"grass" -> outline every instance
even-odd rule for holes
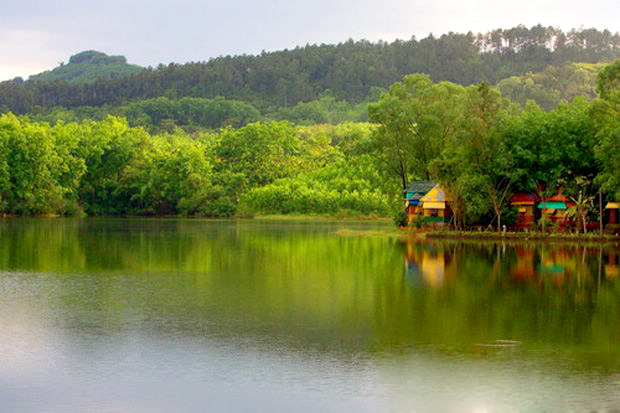
[[[383,238],[381,237],[400,238],[404,239],[408,238],[408,234],[404,232],[397,229],[375,230],[363,230],[345,229],[341,229],[334,232],[334,234],[344,237],[362,237]]]

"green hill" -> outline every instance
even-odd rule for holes
[[[91,83],[101,78],[108,79],[134,74],[144,69],[141,66],[128,64],[124,56],[109,56],[104,53],[92,50],[84,51],[70,57],[69,63],[60,65],[52,70],[43,72],[39,74],[30,76],[29,80],[51,81],[62,80],[73,83]]]

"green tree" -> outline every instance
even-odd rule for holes
[[[129,194],[126,188],[121,185],[121,179],[124,169],[139,151],[141,147],[147,143],[150,137],[143,129],[135,128],[130,128],[126,120],[115,117],[109,117],[101,122],[82,122],[82,134],[79,149],[80,156],[84,159],[86,166],[86,172],[80,182],[79,197],[87,214],[125,214],[130,211]]]
[[[597,142],[595,148],[595,156],[600,169],[596,179],[602,190],[616,199],[620,199],[620,72],[620,59],[599,72],[597,80],[597,90],[601,98],[594,102],[591,113],[596,125],[596,131]]]
[[[492,211],[497,219],[497,230],[501,231],[501,216],[510,197],[513,185],[517,178],[513,167],[514,159],[507,147],[506,136],[502,133],[501,125],[509,103],[501,98],[498,91],[489,87],[485,82],[468,88],[464,106],[464,115],[460,119],[458,131],[445,147],[440,156],[433,161],[432,167],[436,175],[449,188],[454,199],[455,224],[462,228],[466,222],[478,222]]]
[[[373,143],[374,152],[381,168],[385,169],[390,175],[398,177],[402,189],[406,189],[411,178],[429,178],[429,163],[438,156],[448,140],[456,134],[456,126],[462,113],[462,104],[465,88],[445,81],[434,85],[427,75],[418,74],[406,76],[402,81],[391,86],[388,92],[383,94],[378,102],[369,106],[369,114],[370,120],[379,124]]]

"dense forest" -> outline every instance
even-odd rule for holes
[[[368,102],[353,104],[335,98],[332,93],[325,92],[316,100],[298,103],[291,107],[281,107],[261,114],[255,106],[244,102],[217,97],[212,99],[186,97],[175,99],[163,97],[133,101],[123,105],[84,106],[75,108],[53,107],[49,108],[37,107],[27,114],[31,120],[54,123],[60,120],[67,122],[92,119],[103,120],[108,115],[125,117],[131,126],[142,126],[152,133],[169,131],[178,126],[191,133],[203,129],[216,129],[226,126],[240,127],[252,122],[262,120],[287,120],[299,125],[336,124],[343,122],[363,122],[368,120]],[[580,96],[590,100],[596,97],[595,80],[598,73],[606,64],[569,63],[560,67],[548,66],[541,72],[530,72],[522,76],[510,77],[499,82],[497,87],[503,96],[522,105],[526,104],[528,100],[533,100],[546,111],[550,111],[561,102],[569,102]],[[375,88],[376,96],[371,100],[377,100],[381,92]]]
[[[566,33],[558,29],[538,25],[531,28],[523,26],[476,35],[451,33],[436,37],[432,35],[420,40],[385,42],[349,41],[335,45],[313,45],[253,56],[223,56],[201,63],[171,64],[145,69],[134,74],[97,79],[93,82],[48,81],[43,77],[23,81],[19,79],[0,83],[0,111],[20,114],[58,106],[69,108],[106,105],[123,106],[133,101],[163,97],[174,99],[188,97],[213,99],[219,96],[253,105],[263,114],[277,112],[304,102],[316,101],[325,95],[353,105],[376,100],[381,90],[411,73],[426,73],[434,82],[447,81],[466,86],[483,81],[493,84],[514,76],[526,76],[530,72],[541,72],[550,65],[562,68],[569,62],[593,63],[610,62],[619,57],[620,36],[605,30],[588,29],[572,30]],[[514,79],[504,83],[501,89],[516,95],[525,94]],[[547,109],[564,96],[550,96],[542,106]],[[279,118],[287,115],[281,112]]]
[[[414,179],[438,180],[448,187],[456,199],[454,211],[457,225],[489,224],[498,216],[509,214],[507,202],[512,192],[538,189],[543,182],[549,194],[559,188],[584,206],[580,211],[594,215],[593,198],[600,188],[606,199],[620,199],[620,59],[598,71],[595,100],[590,101],[580,97],[546,112],[532,101],[523,106],[502,96],[499,91],[485,82],[464,86],[447,81],[435,82],[426,74],[407,75],[368,105],[368,123],[345,123],[303,126],[284,121],[257,121],[241,127],[227,126],[217,130],[197,129],[191,133],[172,125],[169,130],[150,133],[143,126],[131,127],[126,118],[109,116],[104,119],[49,123],[11,114],[0,115],[0,212],[8,214],[107,214],[223,216],[272,213],[304,213],[338,215],[385,215],[402,211],[401,191]],[[155,99],[133,109],[148,112],[148,103],[171,103]]]
[[[562,66],[547,66],[542,72],[529,72],[524,75],[509,77],[498,82],[497,87],[503,96],[523,105],[529,100],[533,100],[546,111],[554,109],[561,101],[570,102],[579,96],[591,99],[596,97],[596,87],[595,82],[597,74],[606,64],[602,63],[593,64],[583,63],[568,63]]]

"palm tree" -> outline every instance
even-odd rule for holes
[[[588,196],[584,195],[583,190],[580,190],[577,197],[570,197],[571,201],[575,204],[567,210],[569,216],[578,218],[578,220],[582,223],[583,231],[586,234],[586,218],[588,214],[593,208],[593,204],[594,196]]]

